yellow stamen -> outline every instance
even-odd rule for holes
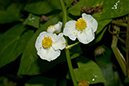
[[[66,45],[66,43],[62,43],[62,45]]]
[[[54,26],[55,25],[50,25],[47,29],[48,32],[48,29]]]
[[[52,45],[52,38],[48,37],[45,37],[42,41],[42,46],[45,48],[50,48]]]
[[[75,24],[76,25],[76,29],[81,31],[86,28],[87,28],[87,24],[85,20],[81,18],[77,20]]]

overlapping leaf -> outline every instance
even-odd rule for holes
[[[9,23],[14,21],[18,21],[20,18],[20,12],[21,6],[17,6],[16,4],[11,4],[7,9],[6,11],[1,10],[0,13],[0,24]]]
[[[35,28],[39,28],[40,23],[39,25],[40,20],[40,17],[32,14],[30,13],[26,20],[25,20],[23,24],[29,25],[35,27]]]
[[[85,80],[89,82],[89,84],[102,83],[107,81],[105,80],[99,67],[96,63],[91,60],[90,60],[85,57],[81,56],[76,59],[77,60],[78,68],[74,69],[75,76],[78,82]],[[69,78],[68,74],[67,77],[68,78]]]
[[[90,84],[106,82],[106,80],[105,80],[99,67],[96,63],[84,57],[81,57],[77,58],[77,63],[79,67],[79,68],[74,70],[74,71],[76,75],[77,80],[78,82],[84,80],[88,81],[89,83]]]
[[[111,60],[112,51],[107,47],[103,45],[101,46],[104,47],[106,52],[101,56],[98,56],[97,61],[98,61],[98,65],[99,65],[105,78],[107,81],[107,82],[103,84],[106,86],[117,86],[121,83],[119,83],[120,81],[120,77],[117,71],[113,71],[113,64]]]
[[[0,44],[1,42],[0,47],[1,50],[0,55],[0,68],[13,61],[23,52],[26,45],[28,41],[32,35],[33,33],[32,31],[28,31],[24,33],[23,33],[26,29],[23,24],[18,24],[16,25],[8,30],[8,31],[3,34],[0,40]]]
[[[128,5],[129,1],[129,0],[111,0],[113,1],[109,0],[107,2],[106,0],[103,4],[103,9],[101,17],[101,19],[105,19],[114,18],[118,17],[123,16],[129,13]]]
[[[85,6],[90,7],[92,7],[102,5],[104,0],[82,0],[80,1],[70,8],[69,9],[68,11],[73,15],[76,16],[82,15],[79,13],[83,10],[80,9]]]
[[[41,0],[37,1],[34,1],[36,2],[29,3],[25,6],[25,10],[32,13],[37,14],[46,14],[52,11],[59,9],[61,9],[60,2],[59,0]]]

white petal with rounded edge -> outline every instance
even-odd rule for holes
[[[69,21],[68,21],[65,25],[63,32],[64,35],[69,37],[71,40],[75,40],[76,39],[76,35],[78,31],[76,29],[75,25],[76,21],[75,20],[71,20]]]
[[[37,38],[36,41],[35,46],[37,51],[41,49],[39,48],[42,47],[42,41],[47,34],[47,32],[43,31],[45,32],[41,32]]]
[[[55,60],[58,56],[59,58],[60,52],[59,50],[54,50],[52,47],[48,49],[44,49],[44,48],[39,51],[38,50],[38,55],[39,55],[41,59],[49,61]]]
[[[38,50],[37,53],[41,59],[45,59],[46,61],[47,57],[46,59],[47,49],[42,48]]]
[[[49,28],[48,27],[47,32],[51,33],[55,32],[55,27],[54,26]]]
[[[87,28],[92,27],[94,33],[96,31],[98,26],[98,22],[90,15],[87,15],[85,12],[84,14],[83,12],[82,17],[87,23]]]
[[[57,33],[61,31],[62,26],[62,22],[59,21],[58,23],[54,25],[55,29],[56,34]]]
[[[59,22],[52,27],[48,28],[47,31],[48,32],[52,33],[56,32],[57,33],[61,31],[62,26],[62,22],[59,21]]]
[[[46,54],[45,58],[48,58],[45,60],[50,61],[57,59],[56,58],[60,56],[60,50],[54,50],[52,47],[47,50],[47,54]]]
[[[60,33],[58,36],[58,41],[54,42],[52,45],[52,47],[56,50],[61,49],[59,50],[63,50],[66,46],[66,41],[64,37],[63,38],[63,33]]]
[[[80,42],[84,44],[87,44],[91,42],[95,37],[94,36],[94,31],[93,33],[92,29],[89,29],[87,28],[81,32],[78,33],[78,37],[77,37]]]

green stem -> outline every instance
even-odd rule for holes
[[[129,13],[128,16],[128,25],[126,35],[126,55],[127,65],[126,70],[128,79],[129,77]]]
[[[112,42],[111,47],[116,58],[122,70],[126,77],[126,62],[123,55],[121,53],[117,47],[118,39],[115,35],[113,35],[113,39]],[[120,29],[121,28],[118,27],[114,28],[116,31],[120,31]],[[118,33],[117,36],[119,35]]]
[[[66,57],[69,69],[70,74],[73,82],[74,86],[78,86],[76,80],[73,69],[70,56],[69,49],[67,49],[66,52]]]
[[[66,57],[69,69],[70,73],[74,86],[78,86],[74,73],[71,60],[69,50],[68,48],[66,51]],[[62,6],[63,16],[63,28],[64,26],[67,21],[67,15],[65,6],[63,0],[60,0],[61,6]],[[66,45],[68,45],[67,36],[66,38]]]
[[[67,21],[67,15],[65,6],[63,0],[60,0],[61,6],[62,6],[63,16],[63,28],[64,26]]]
[[[78,42],[75,43],[67,46],[66,47],[65,49],[69,49],[78,44],[80,43]]]
[[[127,24],[125,23],[123,23],[113,20],[111,23],[115,24],[119,26],[127,27]]]

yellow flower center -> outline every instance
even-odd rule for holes
[[[47,29],[48,32],[48,29],[54,26],[55,25],[50,25]]]
[[[76,25],[76,29],[81,31],[86,28],[87,28],[87,24],[85,20],[81,18],[77,20],[75,24]]]
[[[42,46],[45,48],[50,48],[52,45],[52,38],[48,37],[45,37],[42,41]]]

